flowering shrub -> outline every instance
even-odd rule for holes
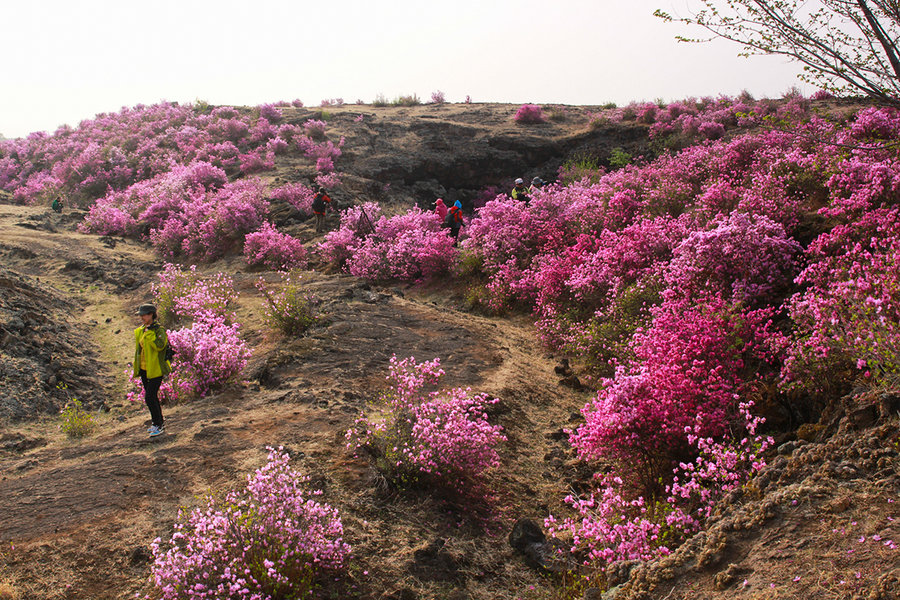
[[[315,322],[316,318],[314,314],[312,298],[302,291],[300,274],[293,272],[281,273],[281,288],[277,291],[272,291],[263,279],[258,280],[256,286],[264,296],[268,304],[265,314],[267,324],[289,335],[299,335]]]
[[[495,446],[506,439],[501,427],[489,425],[485,409],[499,400],[489,400],[485,394],[473,394],[470,388],[427,391],[437,384],[443,373],[439,359],[418,363],[411,357],[400,361],[395,356],[390,360],[389,389],[382,398],[375,416],[358,418],[355,427],[347,432],[348,449],[355,450],[365,447],[376,456],[378,466],[397,484],[408,484],[427,480],[458,488],[467,480],[500,463]]]
[[[900,372],[900,257],[900,207],[889,209],[878,209],[865,214],[860,220],[836,227],[830,232],[819,237],[807,250],[811,263],[796,279],[799,284],[806,286],[806,290],[794,296],[789,305],[791,318],[799,327],[785,369],[785,383],[789,386],[814,390],[843,389],[850,373],[859,372],[878,380],[889,374]]]
[[[168,341],[174,351],[176,358],[172,365],[172,371],[160,387],[160,398],[164,400],[187,400],[193,398],[201,398],[238,380],[252,354],[251,350],[239,335],[240,324],[236,323],[227,324],[223,316],[209,312],[196,315],[194,323],[190,327],[168,332]]]
[[[87,411],[83,409],[81,401],[72,398],[63,408],[60,413],[61,422],[59,428],[70,438],[79,438],[89,435],[93,430],[95,426],[95,422],[93,416]]]
[[[305,486],[308,480],[290,467],[288,453],[268,447],[268,463],[247,478],[245,489],[229,492],[221,501],[210,495],[203,506],[179,513],[174,534],[165,549],[159,538],[151,546],[154,557],[151,578],[162,600],[195,600],[227,597],[246,600],[275,600],[283,598],[307,598],[323,582],[326,575],[332,577],[344,567],[352,549],[343,540],[343,529],[338,510],[315,499],[322,493],[318,490],[308,491]]]
[[[431,94],[431,102],[434,104],[440,105],[445,103],[445,96],[442,91],[438,90]]]
[[[204,314],[213,313],[231,318],[228,308],[237,298],[232,279],[226,274],[219,272],[207,279],[197,272],[195,265],[190,266],[186,272],[182,265],[166,263],[162,272],[158,274],[159,281],[150,285],[155,300],[159,319],[165,324],[172,325],[184,320],[195,320]]]
[[[801,247],[795,240],[787,238],[784,228],[764,216],[754,217],[745,213],[736,212],[713,223],[714,229],[693,232],[676,247],[666,272],[666,281],[672,293],[688,298],[708,293],[719,294],[738,302],[754,303],[775,297],[786,290],[795,272],[795,258]]]
[[[757,430],[764,420],[751,414],[752,402],[739,404],[739,413],[735,433],[717,441],[697,434],[694,425],[686,428],[688,439],[695,452],[695,458],[677,465],[669,475],[670,482],[659,499],[632,496],[624,479],[614,475],[596,475],[596,491],[582,498],[569,495],[564,500],[577,514],[559,521],[553,514],[544,521],[551,533],[572,536],[571,552],[581,555],[585,563],[597,568],[622,560],[648,560],[669,554],[674,545],[698,530],[703,519],[708,518],[717,502],[730,491],[742,485],[766,464],[760,455],[774,442],[771,437],[759,435]]]
[[[572,435],[571,442],[582,458],[617,458],[627,461],[648,479],[642,484],[650,486],[662,468],[688,451],[687,427],[695,425],[694,435],[717,438],[725,433],[737,414],[738,400],[745,381],[745,368],[753,365],[752,373],[757,376],[764,375],[763,365],[772,360],[772,346],[780,341],[770,328],[767,311],[749,311],[731,307],[720,298],[710,298],[694,306],[686,301],[668,302],[653,310],[653,323],[649,329],[636,332],[633,339],[635,360],[630,367],[619,367],[613,379],[606,381],[595,399],[582,409],[586,422]]]
[[[542,109],[540,106],[532,104],[523,104],[517,110],[513,118],[517,123],[530,124],[544,123],[545,121]]]
[[[341,228],[328,234],[318,249],[326,259],[343,266],[350,273],[356,276],[376,280],[395,279],[413,281],[425,280],[447,272],[457,253],[453,240],[441,227],[440,219],[432,212],[415,207],[406,213],[392,217],[382,216],[380,206],[376,203],[367,203],[341,211]]]
[[[445,230],[441,229],[439,218],[431,212],[414,207],[406,213],[392,217],[381,217],[374,224],[374,233],[354,243],[351,254],[346,261],[346,271],[356,276],[374,280],[394,279],[412,281],[426,280],[447,272],[456,254],[452,239]]]
[[[324,120],[320,120],[308,119],[303,125],[305,133],[309,138],[316,140],[321,140],[325,139],[325,135],[327,124]]]
[[[311,205],[315,195],[315,191],[309,187],[299,183],[292,183],[272,189],[269,194],[271,199],[286,202],[292,206],[303,216],[312,216],[312,211]]]
[[[301,242],[289,235],[279,232],[271,223],[265,222],[258,231],[249,234],[245,237],[244,248],[244,255],[248,265],[262,265],[271,270],[287,270],[299,267],[306,267],[306,251]]]
[[[284,117],[284,115],[280,109],[274,104],[262,104],[257,107],[261,118],[274,123],[280,122]]]

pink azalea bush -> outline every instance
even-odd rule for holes
[[[269,195],[272,200],[282,201],[292,205],[302,216],[312,216],[312,210],[311,205],[315,195],[315,191],[311,188],[301,183],[291,183],[271,189]]]
[[[186,400],[204,397],[215,391],[222,389],[238,381],[253,351],[239,335],[240,323],[227,323],[223,315],[212,312],[197,314],[192,326],[168,332],[168,340],[175,353],[171,374],[165,378],[160,389],[160,398],[164,400]]]
[[[815,240],[808,250],[810,264],[796,279],[807,288],[796,294],[789,303],[790,316],[801,328],[791,347],[784,373],[785,386],[796,388],[843,389],[852,372],[861,371],[877,381],[900,370],[900,264],[900,208],[880,208],[867,213],[857,221],[838,226]]]
[[[689,446],[684,428],[697,425],[694,434],[706,437],[720,437],[728,430],[736,415],[741,394],[747,381],[747,368],[756,378],[765,374],[764,368],[772,359],[772,349],[781,339],[771,328],[768,311],[748,311],[730,306],[722,299],[714,297],[695,305],[685,301],[666,303],[654,309],[652,325],[647,330],[638,330],[633,338],[634,359],[629,367],[621,366],[613,378],[605,381],[596,398],[584,407],[585,421],[572,435],[572,443],[581,457],[593,459],[620,459],[630,464],[638,473],[651,474],[643,484],[648,486],[660,469],[685,455]]]
[[[191,265],[186,271],[182,265],[166,263],[162,272],[158,273],[158,282],[151,283],[151,292],[155,301],[160,321],[168,325],[174,325],[187,320],[197,320],[202,314],[214,313],[232,319],[234,315],[229,309],[237,301],[238,295],[234,288],[233,279],[220,271],[206,278],[197,269],[196,265]]]
[[[363,415],[347,433],[348,449],[356,451],[365,448],[374,454],[378,465],[390,479],[399,484],[419,482],[425,479],[455,488],[486,470],[500,465],[496,446],[506,440],[501,427],[488,423],[486,408],[499,401],[484,394],[474,394],[470,388],[434,389],[443,373],[439,359],[418,363],[412,357],[400,360],[395,356],[390,360],[389,388],[371,415]]]
[[[529,104],[522,104],[517,110],[513,118],[517,123],[530,124],[544,123],[545,121],[542,109],[539,105]]]
[[[382,215],[380,207],[375,203],[367,203],[361,206],[349,208],[342,212],[340,228],[326,235],[325,241],[320,244],[320,253],[328,259],[344,266],[347,272],[359,277],[374,280],[391,280],[420,281],[429,279],[447,272],[457,253],[451,237],[441,226],[440,219],[430,211],[424,211],[416,207],[403,214],[390,217]]]
[[[253,600],[272,600],[308,597],[329,578],[339,575],[350,557],[351,548],[343,539],[342,521],[336,509],[318,500],[323,492],[306,488],[308,479],[290,467],[289,456],[284,450],[268,447],[268,462],[248,477],[244,488],[227,493],[222,499],[208,495],[201,506],[180,511],[172,538],[165,543],[159,538],[151,544],[154,560],[151,569],[151,578],[158,597],[164,600],[196,600],[222,598]]]
[[[244,242],[244,255],[248,265],[261,265],[272,270],[289,270],[295,268],[303,268],[307,265],[306,251],[301,241],[277,230],[274,225],[266,222],[258,230],[246,235]]]
[[[696,427],[702,427],[702,419],[698,418],[693,426],[687,426],[685,432],[696,456],[692,461],[677,463],[669,477],[670,482],[659,500],[633,494],[625,480],[614,474],[595,475],[595,491],[581,497],[570,495],[563,500],[575,514],[561,519],[551,515],[545,519],[545,525],[551,533],[571,540],[570,552],[581,557],[585,564],[598,568],[618,561],[635,560],[645,561],[670,554],[675,545],[699,530],[720,500],[729,492],[741,486],[766,465],[762,455],[773,443],[773,438],[756,433],[765,420],[751,414],[752,401],[739,404],[739,415],[734,432],[722,438],[704,437],[696,432]]]

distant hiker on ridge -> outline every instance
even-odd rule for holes
[[[435,214],[439,217],[442,222],[446,217],[448,213],[448,209],[444,203],[443,199],[438,198],[435,203]]]
[[[530,198],[524,185],[524,180],[521,178],[517,178],[515,181],[515,185],[511,192],[511,197],[516,200],[520,200],[525,202],[526,204],[529,202]]]
[[[316,223],[316,232],[318,233],[324,231],[325,227],[326,212],[331,204],[332,200],[321,186],[319,186],[311,207],[315,215]]]
[[[156,307],[151,304],[143,304],[138,309],[137,313],[143,324],[134,330],[135,344],[135,351],[133,367],[133,374],[140,377],[145,395],[145,402],[151,414],[152,424],[148,431],[151,438],[164,433],[164,422],[158,397],[158,393],[164,376],[171,372],[171,367],[165,352],[168,342],[165,329],[157,322],[157,314]]]

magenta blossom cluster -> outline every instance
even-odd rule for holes
[[[173,166],[205,162],[235,174],[241,171],[242,166],[252,169],[269,168],[269,141],[278,139],[289,143],[296,134],[296,125],[284,124],[275,126],[264,116],[255,120],[252,115],[230,107],[219,107],[207,112],[201,107],[168,103],[124,109],[119,112],[99,114],[94,119],[82,121],[77,128],[63,126],[52,134],[36,133],[22,139],[0,141],[0,188],[13,192],[16,201],[24,203],[46,201],[62,193],[70,204],[88,208],[95,199],[170,171]]]
[[[484,394],[473,394],[471,388],[443,390],[434,389],[443,373],[439,359],[418,363],[412,357],[400,360],[394,355],[390,362],[389,389],[371,415],[362,416],[347,433],[348,449],[357,450],[365,447],[375,452],[380,468],[399,484],[428,479],[455,488],[488,469],[500,465],[496,445],[506,440],[501,427],[488,422],[486,408],[499,401]]]
[[[529,104],[522,104],[517,110],[513,118],[517,123],[530,124],[544,123],[545,121],[542,109],[539,105]]]
[[[244,489],[230,492],[221,499],[211,496],[205,498],[205,505],[180,513],[171,539],[165,544],[158,538],[151,546],[154,557],[150,578],[162,600],[210,600],[224,598],[247,600],[278,600],[284,598],[307,598],[328,578],[334,578],[346,564],[352,549],[343,539],[343,529],[338,510],[316,499],[322,491],[306,489],[307,479],[289,466],[289,455],[281,449],[268,448],[268,463],[249,476]]]
[[[302,216],[311,216],[313,213],[311,206],[313,200],[315,196],[315,191],[311,188],[301,183],[293,183],[273,188],[270,192],[269,195],[272,200],[282,201],[287,203],[294,207]]]
[[[286,270],[305,267],[307,262],[306,251],[301,241],[289,235],[279,231],[269,223],[263,223],[260,229],[247,235],[244,241],[244,257],[249,265],[261,265],[271,270]]]
[[[604,381],[598,396],[583,409],[586,422],[572,434],[572,443],[581,457],[595,459],[613,458],[625,460],[639,473],[654,473],[689,452],[685,427],[696,426],[695,434],[707,437],[721,437],[735,421],[740,397],[748,375],[763,377],[767,363],[772,362],[773,333],[768,310],[750,311],[738,308],[717,297],[711,297],[702,302],[670,301],[653,310],[652,326],[645,330],[637,330],[633,339],[634,359],[630,367],[619,367],[613,379]]]
[[[796,279],[807,288],[792,298],[789,304],[790,316],[808,334],[797,337],[791,347],[784,373],[786,384],[793,388],[839,389],[848,372],[862,371],[865,376],[880,381],[886,376],[900,372],[900,230],[900,207],[872,209],[857,220],[837,227],[817,239],[808,250],[810,264]]]
[[[171,373],[163,382],[160,392],[160,398],[184,400],[204,397],[237,381],[253,352],[239,334],[240,327],[239,323],[227,323],[223,315],[209,312],[198,314],[190,327],[168,332],[168,340],[175,354]]]
[[[584,497],[569,495],[564,500],[574,511],[575,515],[559,520],[551,514],[544,522],[550,532],[571,539],[570,551],[595,568],[624,560],[648,560],[669,554],[673,546],[697,531],[719,501],[729,492],[739,487],[766,465],[761,455],[773,442],[772,438],[756,433],[764,419],[751,414],[752,402],[744,402],[738,406],[738,416],[733,433],[716,439],[699,435],[696,428],[702,427],[702,418],[698,417],[694,424],[685,428],[689,442],[695,450],[695,458],[674,467],[662,498],[653,500],[630,492],[627,482],[615,474],[595,475],[595,490]]]
[[[441,221],[433,212],[420,210],[417,206],[403,214],[390,217],[381,215],[381,208],[376,203],[367,203],[361,206],[348,208],[342,214],[341,227],[336,231],[329,233],[320,245],[320,252],[329,259],[343,265],[347,272],[359,277],[374,280],[387,280],[422,281],[446,273],[456,256],[457,251],[448,232],[441,228]]]
[[[155,298],[159,319],[167,324],[175,324],[187,320],[195,320],[202,314],[213,313],[223,315],[233,321],[234,314],[229,310],[238,297],[232,279],[224,273],[218,272],[208,277],[204,277],[193,264],[186,271],[182,265],[166,263],[163,270],[158,275],[158,282],[151,284],[151,292]]]
[[[208,277],[202,276],[193,265],[185,271],[180,265],[167,264],[152,288],[161,319],[168,325],[190,321],[191,325],[168,331],[168,341],[174,351],[175,356],[172,362],[172,372],[164,379],[160,392],[160,399],[172,401],[203,397],[238,380],[252,353],[239,334],[240,325],[233,320],[235,316],[230,306],[238,299],[231,278],[220,272]],[[136,396],[133,390],[128,397],[133,400]]]

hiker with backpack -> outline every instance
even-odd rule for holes
[[[317,192],[313,200],[311,207],[314,213],[316,221],[316,232],[319,233],[325,230],[325,224],[326,212],[331,205],[332,200],[327,194],[321,186],[317,188]]]
[[[510,194],[513,199],[523,201],[527,204],[530,199],[528,192],[524,185],[524,181],[522,178],[518,178],[515,180],[515,184]]]
[[[443,222],[442,227],[450,230],[450,234],[454,239],[454,246],[457,245],[459,233],[463,223],[463,218],[461,208],[462,204],[458,200],[450,208]]]
[[[171,372],[169,345],[165,329],[158,323],[156,306],[149,304],[143,304],[138,308],[137,315],[141,318],[142,325],[134,330],[135,344],[135,353],[133,367],[134,376],[139,376],[144,390],[145,402],[151,414],[152,425],[148,430],[150,437],[155,437],[164,433],[164,423],[158,393],[164,376]]]

